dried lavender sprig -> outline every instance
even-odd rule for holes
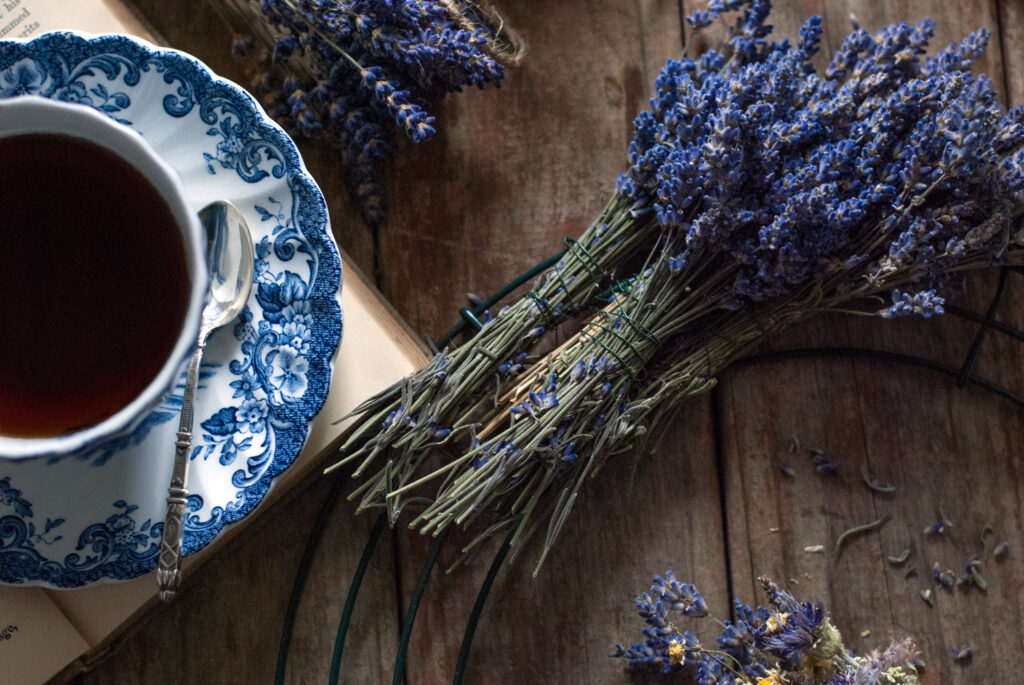
[[[786,683],[820,683],[824,685],[879,685],[897,683],[912,685],[918,682],[913,665],[917,652],[909,638],[864,656],[855,655],[844,647],[840,632],[826,615],[821,602],[802,603],[775,583],[763,577],[759,579],[769,605],[752,607],[734,599],[735,620],[721,620],[710,614],[701,593],[692,584],[680,583],[669,570],[663,578],[656,575],[649,595],[646,591],[636,598],[635,604],[645,625],[642,631],[644,640],[627,647],[617,644],[610,657],[626,659],[630,669],[653,671],[668,674],[689,670],[696,682],[706,685],[722,684],[771,685]],[[723,628],[714,646],[705,646],[695,634],[676,625],[683,616],[698,620],[708,617]]]
[[[434,120],[423,103],[467,86],[483,87],[502,81],[505,61],[515,57],[494,41],[501,29],[489,27],[478,7],[468,0],[415,0],[398,4],[364,0],[226,0],[236,20],[244,20],[249,37],[236,40],[235,53],[250,60],[260,57],[271,63],[255,80],[254,89],[272,115],[295,135],[326,140],[338,147],[368,223],[374,226],[383,221],[383,193],[376,177],[376,163],[393,148],[395,126],[415,142],[427,141],[434,133]],[[220,0],[213,7],[224,12]]]
[[[539,278],[533,290],[486,322],[485,327],[467,343],[451,351],[441,352],[426,368],[363,403],[351,413],[365,416],[339,449],[345,455],[335,466],[357,461],[357,477],[386,453],[385,466],[366,479],[366,484],[352,495],[361,495],[368,506],[381,491],[388,476],[387,462],[400,465],[395,475],[396,488],[409,481],[422,454],[440,440],[445,442],[470,431],[473,423],[470,408],[515,378],[521,369],[523,356],[538,343],[543,334],[568,318],[577,315],[597,290],[610,284],[619,265],[628,263],[661,234],[652,215],[635,216],[629,203],[616,193],[599,216],[578,241],[572,241],[563,259]]]
[[[423,512],[409,523],[434,534],[448,524],[468,525],[481,514],[519,521],[520,531],[526,531],[531,515],[543,496],[560,498],[552,513],[540,562],[554,541],[586,477],[595,473],[609,457],[630,448],[645,432],[644,419],[665,397],[677,402],[710,389],[715,374],[762,335],[780,329],[808,305],[797,301],[759,318],[723,309],[728,272],[692,287],[681,276],[670,273],[668,253],[664,253],[657,264],[562,348],[534,366],[535,372],[499,402],[498,406],[481,419],[482,426],[473,445],[458,457],[404,487],[391,490],[386,499],[396,501],[433,478],[446,477]],[[661,393],[641,397],[636,391],[646,364],[670,341],[690,352],[685,362],[672,369]]]

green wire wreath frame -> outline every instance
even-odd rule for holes
[[[747,356],[732,362],[730,369],[800,359],[831,358],[868,359],[927,370],[954,378],[957,388],[972,386],[994,394],[1024,410],[1024,397],[997,383],[974,374],[982,344],[989,329],[1024,343],[1024,332],[994,319],[995,313],[1004,297],[1009,273],[1024,274],[1024,267],[1002,267],[995,292],[984,315],[952,305],[945,306],[946,313],[980,325],[961,367],[956,367],[916,356],[858,347],[829,347],[792,349]],[[312,528],[296,573],[282,626],[274,685],[284,685],[286,667],[296,616],[311,566],[326,525],[347,481],[347,471],[336,474]],[[334,685],[338,684],[347,631],[363,579],[379,540],[387,526],[387,515],[384,511],[378,517],[370,533],[349,587],[336,635],[328,683]],[[393,671],[393,685],[403,682],[407,652],[419,606],[448,531],[445,527],[433,541],[406,610]],[[475,632],[494,581],[509,551],[515,527],[514,521],[510,532],[496,554],[479,591],[467,623],[453,675],[453,685],[461,685]],[[459,309],[460,321],[436,343],[436,348],[443,348],[468,327],[483,328],[478,316],[564,256],[562,251],[524,273],[472,309]]]

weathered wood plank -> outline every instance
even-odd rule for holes
[[[981,393],[953,390],[947,380],[919,370],[842,360],[763,365],[728,374],[722,385],[724,449],[729,467],[725,477],[731,566],[736,590],[745,600],[758,599],[753,579],[762,574],[799,581],[791,590],[806,599],[823,598],[851,647],[862,651],[909,634],[923,651],[928,683],[997,682],[1011,674],[1024,627],[1019,554],[1001,562],[985,561],[980,573],[990,582],[987,594],[975,588],[946,591],[930,578],[933,561],[959,575],[978,548],[985,526],[993,527],[986,548],[1005,538],[1013,550],[1024,541],[1020,513],[1020,410]],[[843,530],[889,514],[892,518],[880,531],[852,539],[836,558],[834,543]],[[816,474],[807,449],[820,447],[840,461],[838,478]],[[862,483],[861,469],[896,486],[892,495],[873,492]],[[952,664],[950,646],[972,646],[976,654],[970,665]],[[938,520],[940,513],[956,525],[948,535],[924,535],[925,528]],[[898,569],[885,560],[910,547],[911,558]],[[791,464],[797,475],[790,479],[778,469],[783,460]],[[930,608],[919,595],[926,588],[933,593],[935,608]],[[787,453],[793,435],[801,442],[796,454]],[[804,551],[812,545],[825,545],[823,555]],[[904,570],[917,566],[917,575],[905,580]]]
[[[1024,4],[1017,0],[1000,0],[998,4],[999,8],[1001,49],[1006,85],[1006,92],[1009,103],[1016,105],[1024,102],[1024,74],[1021,69],[1021,65],[1024,60],[1020,47],[1024,38]]]

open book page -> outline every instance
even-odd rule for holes
[[[131,624],[131,620],[157,601],[154,573],[130,581],[100,584],[64,592],[0,585],[0,680],[6,685],[36,685],[47,680],[77,660],[80,668],[92,654]],[[321,461],[317,458],[330,448],[345,426],[334,423],[363,400],[424,365],[428,358],[418,343],[344,254],[343,301],[345,334],[338,353],[331,390],[309,436],[304,451],[276,483],[253,516],[228,528],[201,553],[185,559],[183,573],[190,573],[292,485]],[[128,33],[158,44],[162,43],[128,7],[117,0],[0,0],[0,40],[29,38],[48,31],[68,29],[96,33]]]
[[[33,685],[44,682],[57,673],[69,662],[88,649],[88,645],[41,589],[31,588],[0,588],[0,677],[5,685]]]
[[[112,32],[132,34],[152,41],[152,36],[132,10],[116,0],[0,0],[0,39],[4,40],[30,38],[41,33],[57,30],[70,29],[93,33],[108,33]]]

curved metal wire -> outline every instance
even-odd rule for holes
[[[275,685],[284,685],[286,668],[293,630],[298,609],[313,560],[322,538],[324,529],[342,492],[343,481],[342,474],[336,475],[316,517],[297,569],[289,600],[283,620],[274,680]]]
[[[449,529],[446,525],[437,535],[431,547],[410,600],[410,604],[407,611],[396,657],[392,683],[398,685],[402,683],[404,675],[407,650],[418,609],[430,575],[447,536]]]
[[[514,290],[559,261],[565,255],[564,251],[552,256],[530,269],[508,283],[502,288],[471,310],[464,308],[459,310],[462,319],[439,340],[434,344],[438,349],[442,349],[466,328],[466,324],[473,325],[478,331],[482,326],[477,317],[505,297]]]
[[[351,618],[362,581],[378,541],[385,529],[387,518],[387,513],[382,511],[371,531],[350,585],[336,635],[328,681],[328,685],[336,685],[340,676],[340,666],[346,637]]]
[[[470,649],[480,617],[494,581],[510,549],[512,540],[518,528],[518,523],[512,525],[508,534],[494,558],[477,596],[465,630],[453,677],[453,685],[461,685],[469,655]]]
[[[772,352],[746,357],[732,363],[729,368],[738,368],[757,364],[809,358],[864,358],[930,370],[957,379],[961,377],[962,369],[931,360],[908,355],[865,348],[847,347],[827,347],[823,348],[802,348]],[[967,385],[972,385],[993,393],[1024,409],[1024,397],[992,381],[973,375],[968,378]]]
[[[968,352],[957,379],[957,387],[964,387],[969,381],[977,362],[984,339],[989,328],[988,322],[993,321],[995,313],[1003,297],[1008,273],[1006,269],[1001,269],[996,289],[985,317],[985,321],[979,328]]]

